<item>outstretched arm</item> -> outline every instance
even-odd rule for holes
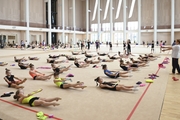
[[[162,48],[165,48],[172,49],[172,47],[166,46],[162,46]]]
[[[165,52],[164,51],[172,50],[172,46],[171,48],[164,49],[161,51]]]

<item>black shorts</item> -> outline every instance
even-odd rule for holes
[[[86,55],[87,58],[92,58],[92,56]]]
[[[131,67],[138,67],[138,65],[134,64],[132,64]]]
[[[33,80],[37,80],[36,79],[37,76],[34,76],[33,79]]]
[[[104,59],[102,59],[102,62],[106,62],[106,60]]]
[[[32,105],[34,101],[39,99],[39,97],[35,97],[31,99],[30,98],[29,104],[32,108],[34,106]]]
[[[49,63],[54,63],[56,61],[54,60],[50,60]]]
[[[64,83],[60,85],[60,88],[64,89],[63,85],[68,83]]]
[[[79,63],[73,63],[79,68],[80,67]]]
[[[120,77],[119,72],[116,76],[112,75],[114,76],[108,75],[107,76],[111,78],[116,78]]]
[[[27,67],[19,65],[20,68],[23,69],[27,69]]]

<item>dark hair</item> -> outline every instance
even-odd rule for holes
[[[55,68],[54,71],[56,73],[60,73],[60,69],[59,68]]]
[[[120,62],[124,62],[121,58],[120,61]]]
[[[5,68],[6,74],[10,71],[9,69]]]
[[[93,80],[96,82],[96,86],[100,85],[98,83],[98,82],[100,78],[101,77],[97,77],[97,78]]]
[[[17,102],[20,97],[17,95],[20,93],[18,89],[13,97],[15,100],[16,98]]]
[[[31,68],[34,66],[31,62],[29,65],[30,69]]]
[[[105,64],[100,66],[102,66],[102,69],[104,69],[108,66]]]

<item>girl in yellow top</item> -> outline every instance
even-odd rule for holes
[[[42,91],[42,89],[40,89],[31,93],[26,96],[25,97],[24,93],[22,89],[18,89],[20,90],[17,90],[15,96],[14,94],[14,99],[16,99],[19,103],[24,104],[29,104],[31,107],[36,106],[49,106],[54,105],[52,106],[57,106],[60,104],[56,102],[52,102],[54,101],[58,101],[62,99],[58,97],[46,99],[47,98],[34,97],[33,95]]]
[[[64,78],[60,78],[59,76],[59,72],[55,72],[54,75],[54,83],[59,87],[63,89],[67,89],[72,87],[75,88],[81,88],[83,89],[88,86],[84,86],[83,83],[84,82],[79,82],[78,80],[78,82],[74,84],[66,83],[65,81],[70,79]]]

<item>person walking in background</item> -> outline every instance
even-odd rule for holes
[[[89,39],[87,42],[87,47],[89,51],[90,49],[90,45],[91,43]]]
[[[175,74],[175,70],[177,69],[179,75],[180,73],[179,62],[178,64],[180,56],[180,55],[180,39],[178,39],[178,41],[177,39],[175,43],[177,44],[171,47],[163,46],[161,47],[166,49],[161,50],[164,52],[165,51],[172,50],[172,56],[171,54],[172,58],[172,74]]]

